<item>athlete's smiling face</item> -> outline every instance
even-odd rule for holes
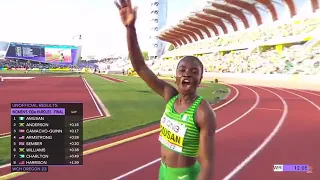
[[[198,58],[191,56],[187,56],[180,60],[178,64],[176,72],[176,84],[178,88],[179,93],[188,94],[192,93],[196,93],[197,88],[201,82],[202,78],[203,70],[203,66],[201,62]]]

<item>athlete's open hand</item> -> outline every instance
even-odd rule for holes
[[[126,27],[133,26],[134,26],[137,14],[137,7],[132,8],[131,0],[115,0],[115,5],[118,7],[120,15],[122,22]]]

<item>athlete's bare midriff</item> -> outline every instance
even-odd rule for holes
[[[197,159],[194,157],[187,157],[181,154],[171,150],[167,148],[162,145],[161,146],[161,161],[166,165],[169,167],[176,168],[180,168],[189,167],[195,164],[195,163]]]

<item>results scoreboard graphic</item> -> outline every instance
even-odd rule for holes
[[[83,103],[11,103],[11,172],[47,172],[50,165],[83,165]]]
[[[8,46],[6,50],[5,57],[7,58],[11,58],[22,59],[41,62],[45,63],[64,64],[75,64],[81,55],[79,54],[81,54],[79,46],[65,45],[57,45],[41,44],[25,43],[11,42],[6,45]]]

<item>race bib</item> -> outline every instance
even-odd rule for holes
[[[182,148],[185,135],[186,131],[186,129],[185,125],[179,123],[169,118],[164,114],[161,120],[160,125],[160,130],[159,141],[166,146],[171,149],[178,152],[182,152]]]

